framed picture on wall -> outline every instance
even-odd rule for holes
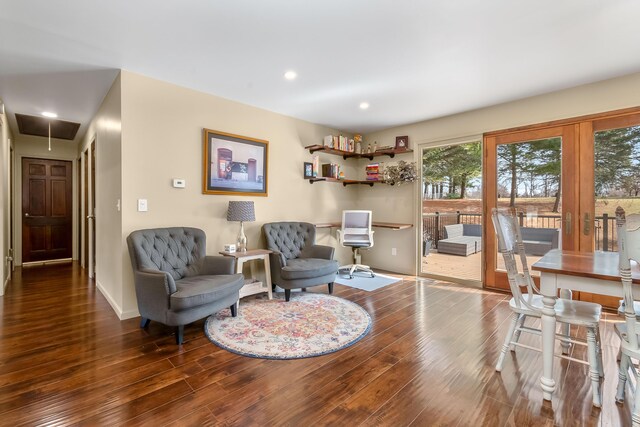
[[[203,194],[220,194],[233,195],[268,196],[268,141],[206,129],[203,129]]]
[[[399,136],[397,137],[396,138],[395,149],[398,150],[404,150],[408,149],[408,136]]]
[[[304,179],[308,179],[313,178],[313,164],[310,162],[304,162],[303,172],[304,174]]]

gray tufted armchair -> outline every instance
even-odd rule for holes
[[[240,274],[234,274],[234,259],[220,256],[206,256],[206,237],[203,231],[197,228],[175,227],[140,230],[132,232],[127,238],[130,257],[133,269],[138,308],[141,315],[141,327],[146,328],[151,320],[171,326],[176,326],[176,343],[181,344],[183,340],[184,325],[208,316],[226,307],[231,307],[232,316],[237,316],[237,304],[239,297],[239,290],[244,284],[244,277]]]
[[[329,246],[315,245],[316,228],[313,224],[302,222],[277,222],[264,224],[262,228],[268,248],[274,252],[270,255],[271,274],[272,282],[285,290],[285,300],[290,301],[291,289],[304,288],[328,283],[329,293],[333,293],[333,285],[338,269],[338,262],[333,260],[334,248]]]

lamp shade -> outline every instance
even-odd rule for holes
[[[230,201],[228,206],[227,219],[229,221],[255,221],[254,201]]]

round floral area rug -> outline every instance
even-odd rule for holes
[[[205,324],[205,334],[215,344],[234,353],[257,358],[280,359],[291,359],[312,357],[334,352],[354,344],[367,334],[371,326],[371,317],[362,307],[344,299],[330,295],[306,292],[292,293],[290,302],[285,302],[282,294],[274,294],[273,301],[262,295],[245,298],[240,301],[238,317],[231,317],[229,308],[209,317]]]

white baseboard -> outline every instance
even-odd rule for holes
[[[122,309],[103,287],[97,279],[96,281],[96,285],[98,289],[106,299],[113,309],[120,320],[125,320],[131,318],[138,317],[140,313],[136,310],[123,311]]]

